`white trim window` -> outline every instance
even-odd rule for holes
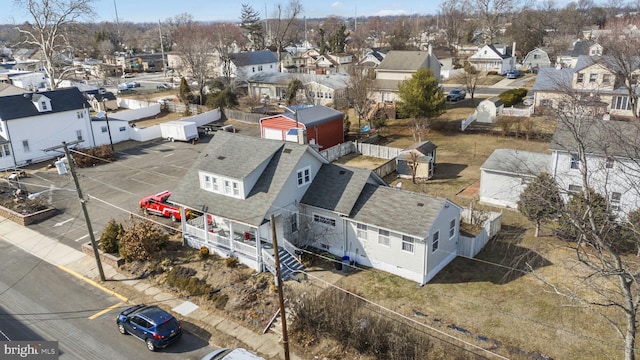
[[[77,140],[82,141],[83,139],[82,134],[82,130],[76,130],[76,132]]]
[[[607,169],[611,169],[614,168],[615,160],[615,159],[611,157],[607,157],[605,166]]]
[[[571,154],[570,167],[572,169],[579,169],[580,167],[580,159],[578,155],[576,154]]]
[[[568,193],[571,194],[575,194],[580,192],[581,190],[582,192],[582,186],[578,185],[570,184],[568,187]]]
[[[454,237],[456,232],[456,219],[452,219],[450,222],[450,224],[449,235],[450,239]]]
[[[368,239],[368,230],[367,225],[359,223],[357,223],[357,238],[361,240],[367,241]]]
[[[238,197],[239,195],[239,186],[238,182],[232,182],[233,195],[234,197]]]
[[[203,185],[205,190],[212,190],[211,176],[209,175],[205,175],[203,176],[204,180],[204,184]]]
[[[218,178],[216,177],[212,177],[211,179],[212,187],[212,191],[217,192],[219,192]]]
[[[390,232],[387,230],[379,229],[378,232],[378,244],[383,245],[389,247],[390,245]]]
[[[229,180],[224,180],[224,193],[227,194],[231,194],[231,181]]]
[[[434,233],[432,239],[432,252],[435,252],[439,247],[439,231],[438,231]]]
[[[297,171],[297,183],[299,187],[302,186],[309,184],[311,181],[311,169],[310,167],[306,167],[302,169]]]
[[[325,225],[334,227],[336,226],[336,222],[335,219],[327,217],[317,214],[313,214],[313,221],[317,223]]]
[[[297,231],[298,231],[298,214],[296,213],[292,213],[290,217],[291,228],[291,232],[294,233]]]
[[[621,196],[622,194],[619,192],[611,192],[610,197],[610,201],[611,209],[616,211],[619,210],[620,210]]]
[[[406,252],[413,253],[414,253],[414,250],[415,238],[406,235],[402,235],[402,250]]]

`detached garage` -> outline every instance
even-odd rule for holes
[[[261,137],[267,139],[273,139],[285,141],[300,142],[316,145],[321,149],[326,149],[344,142],[344,113],[322,105],[311,106],[305,105],[290,106],[292,111],[288,111],[283,114],[268,117],[260,119]]]

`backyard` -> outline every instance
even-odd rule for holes
[[[562,242],[552,236],[533,237],[533,225],[513,209],[494,208],[478,204],[478,188],[481,165],[495,149],[505,148],[549,153],[549,140],[553,127],[552,121],[541,117],[534,120],[543,133],[542,140],[527,140],[512,135],[503,136],[499,129],[469,132],[455,131],[455,124],[472,112],[470,104],[452,109],[439,120],[445,123],[453,122],[453,126],[442,126],[445,130],[431,129],[422,140],[431,140],[437,147],[437,164],[434,179],[415,184],[410,180],[390,175],[385,179],[392,187],[402,181],[402,189],[426,193],[447,198],[460,205],[503,212],[502,230],[474,259],[458,257],[424,287],[416,287],[415,283],[375,270],[362,270],[350,274],[339,281],[338,285],[427,325],[484,348],[514,359],[537,359],[546,356],[556,359],[586,359],[619,358],[623,352],[623,342],[603,316],[611,316],[614,320],[618,314],[578,304],[556,294],[546,281],[562,288],[587,290],[572,275],[586,270],[577,262],[570,243]],[[415,141],[412,135],[409,120],[390,120],[383,132],[383,145],[405,148]],[[370,158],[357,156],[338,160],[345,165],[376,167],[379,163]]]

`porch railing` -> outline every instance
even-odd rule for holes
[[[266,250],[262,248],[262,256],[263,262],[264,264],[271,273],[275,274],[276,272],[275,260],[273,256]]]
[[[282,245],[285,250],[293,257],[299,262],[301,262],[301,259],[300,254],[302,254],[302,251],[294,245],[285,239],[283,237],[282,241],[283,245]]]
[[[255,246],[248,244],[243,243],[235,240],[233,240],[234,251],[249,256],[253,258],[257,258],[257,249]]]

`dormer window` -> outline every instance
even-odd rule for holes
[[[297,183],[299,187],[302,186],[309,184],[311,181],[311,170],[309,166],[305,168],[297,171]]]

